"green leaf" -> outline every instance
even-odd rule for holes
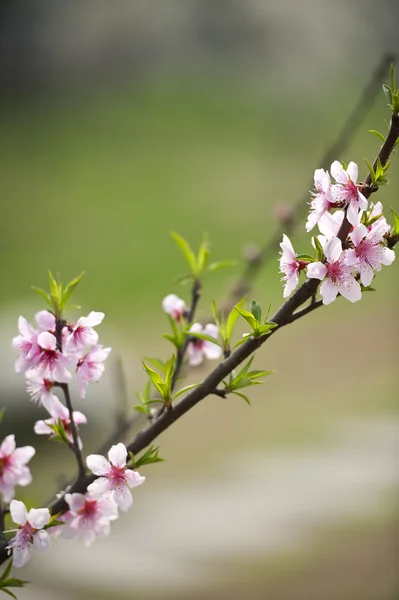
[[[259,303],[252,299],[250,307],[250,311],[254,317],[258,322],[259,323],[261,322],[262,316],[261,308],[259,304]]]
[[[16,600],[18,600],[16,595],[9,590],[5,588],[1,587],[0,590],[1,591],[7,594]]]
[[[148,409],[144,406],[141,404],[137,404],[133,406],[134,410],[136,410],[136,411],[146,415],[148,414]]]
[[[242,308],[243,305],[245,301],[245,298],[242,298],[233,308],[230,312],[227,318],[226,327],[226,340],[229,344],[230,342],[234,328],[238,319],[239,313],[237,309],[238,308]]]
[[[13,563],[11,559],[10,561],[7,565],[3,573],[1,574],[0,579],[0,583],[2,583],[8,576],[9,575],[13,565]]]
[[[50,430],[51,429],[55,433],[55,437],[50,438],[55,441],[59,441],[68,445],[70,445],[70,442],[66,434],[65,429],[61,420],[60,418],[56,423],[52,424],[46,423]]]
[[[176,399],[183,394],[199,386],[201,384],[197,383],[195,384],[191,384],[186,386],[181,389],[175,394],[173,398],[174,400]]]
[[[314,241],[317,253],[318,261],[322,261],[324,256],[324,254],[323,249],[319,240],[317,236],[314,236]]]
[[[235,260],[223,260],[225,261],[220,261],[211,263],[207,269],[211,272],[221,269],[231,267],[233,267],[237,265],[237,261]]]
[[[4,407],[0,409],[0,424],[1,424],[3,419],[6,412],[6,407]]]
[[[249,324],[252,328],[254,331],[259,325],[259,324],[258,320],[254,317],[252,313],[235,305],[234,308]]]
[[[183,274],[175,279],[174,281],[175,283],[179,283],[183,285],[186,285],[187,283],[191,283],[195,278],[194,274]]]
[[[165,401],[169,400],[170,394],[170,390],[168,394],[168,387],[162,378],[157,372],[152,369],[143,361],[144,368],[152,382]]]
[[[247,396],[240,392],[233,391],[231,393],[242,398],[248,405],[251,405],[251,403]]]
[[[271,331],[272,330],[279,326],[275,323],[271,322],[267,322],[259,327],[257,331],[257,335],[265,335]]]
[[[220,327],[219,318],[218,316],[216,304],[214,300],[212,300],[212,314],[214,321],[220,331]]]
[[[58,298],[59,294],[59,287],[57,282],[52,274],[50,270],[48,270],[49,281],[50,287],[50,295],[52,295],[56,298]]]
[[[149,357],[145,357],[145,360],[148,361],[161,371],[161,373],[165,374],[166,370],[166,366],[164,362],[162,360],[154,358]]]
[[[175,355],[173,354],[171,358],[167,362],[165,366],[165,381],[169,388],[170,390],[175,368]]]
[[[395,236],[399,236],[399,216],[398,214],[393,207],[390,207],[391,212],[393,217],[394,223],[393,227],[394,233]]]
[[[206,239],[204,239],[199,249],[197,261],[196,274],[198,277],[202,273],[207,263],[209,256],[209,254],[208,243]]]
[[[76,305],[70,305],[64,308],[64,312],[68,312],[74,310],[80,310],[82,306],[74,304]]]
[[[374,287],[373,289],[371,286],[365,286],[362,284],[360,284],[361,290],[363,292],[371,292],[376,291]]]
[[[296,260],[299,260],[309,262],[315,262],[316,260],[315,258],[308,254],[298,254],[300,255],[296,255]]]
[[[53,305],[48,294],[45,290],[42,289],[32,285],[31,288],[34,291],[43,298],[48,305],[53,309]]]
[[[170,234],[183,255],[190,267],[193,274],[197,276],[197,263],[195,255],[187,241],[181,236],[175,232],[171,232]]]
[[[161,462],[165,460],[159,456],[159,447],[150,446],[144,454],[143,454],[136,460],[134,456],[130,453],[129,453],[132,459],[133,467],[136,469],[144,465]]]
[[[382,133],[376,130],[369,130],[369,134],[370,133],[376,136],[384,143],[386,138],[385,137]]]
[[[76,288],[81,281],[85,275],[85,272],[83,272],[68,283],[62,295],[62,307],[66,307],[66,304],[74,292]]]
[[[193,337],[208,341],[221,347],[221,343],[215,338],[206,334],[189,331],[188,333],[190,337]]]
[[[392,95],[391,88],[385,84],[383,84],[383,91],[386,98],[388,102],[389,106],[393,107],[392,106]]]

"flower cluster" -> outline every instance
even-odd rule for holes
[[[216,359],[220,358],[222,354],[222,350],[217,343],[213,343],[210,339],[206,339],[192,335],[187,347],[188,363],[191,366],[197,366],[201,364],[206,356],[207,359]],[[186,319],[188,315],[188,310],[184,300],[173,294],[170,294],[162,300],[162,307],[164,311],[171,316],[173,320],[179,322],[183,319]],[[208,338],[214,338],[216,342],[220,334],[218,328],[214,323],[207,323],[204,327],[199,323],[192,323],[187,333],[204,335]]]
[[[330,174],[322,169],[316,170],[314,176],[315,193],[310,203],[310,211],[306,225],[307,231],[311,231],[317,224],[321,234],[312,240],[316,250],[318,245],[318,258],[314,259],[308,255],[297,255],[288,237],[284,234],[281,245],[280,270],[283,275],[282,279],[285,283],[284,297],[288,297],[298,285],[300,272],[305,269],[308,278],[321,280],[320,293],[324,304],[330,304],[339,294],[352,302],[360,301],[362,294],[361,286],[369,287],[376,272],[380,270],[382,265],[390,265],[394,261],[395,255],[393,250],[387,247],[387,237],[391,229],[383,214],[383,208],[380,202],[368,206],[368,202],[362,192],[362,185],[357,184],[358,168],[352,161],[346,169],[336,160],[331,166]],[[341,233],[345,221],[348,225],[348,235],[343,240]],[[331,184],[331,177],[336,181]]]

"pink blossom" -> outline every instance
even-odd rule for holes
[[[283,233],[283,240],[280,244],[282,251],[280,259],[280,272],[284,274],[282,281],[286,281],[284,289],[283,296],[285,299],[290,295],[297,286],[299,282],[299,272],[304,269],[307,263],[296,259],[296,255],[291,242],[287,236]]]
[[[357,258],[353,250],[342,251],[342,245],[340,240],[336,237],[332,237],[326,244],[324,248],[324,253],[327,260],[325,264],[321,262],[309,263],[307,270],[307,277],[314,278],[322,280],[326,278],[323,282],[320,289],[320,293],[323,299],[323,304],[328,304],[335,300],[338,293],[339,293],[351,302],[355,302],[361,299],[361,289],[353,274],[358,263]]]
[[[329,173],[321,169],[317,169],[314,174],[314,185],[316,192],[314,193],[314,197],[310,203],[310,212],[307,219],[306,228],[308,232],[312,230],[322,216],[327,212],[334,208],[334,202],[331,196],[331,182]]]
[[[46,331],[50,332],[54,334],[56,329],[56,320],[53,314],[46,310],[43,310],[36,313],[35,318],[37,323],[39,327],[40,332]]]
[[[66,406],[55,396],[52,403],[47,409],[51,416],[51,418],[44,420],[40,420],[35,423],[34,430],[36,434],[41,434],[48,435],[55,438],[56,434],[49,425],[57,424],[60,419],[67,437],[70,443],[73,444],[73,439],[71,427],[71,422],[69,412]],[[79,411],[73,411],[73,419],[76,426],[87,423],[87,419],[85,415]],[[79,446],[82,450],[82,443],[80,438],[78,438]]]
[[[45,332],[40,333],[37,340],[40,348],[40,354],[36,364],[38,374],[44,378],[54,381],[61,382],[66,382],[70,380],[71,376],[67,369],[71,362],[64,354],[57,349],[57,342],[55,336],[49,332],[45,331]]]
[[[383,220],[379,226],[380,218],[369,230],[362,224],[357,225],[353,230],[350,237],[355,247],[355,252],[359,265],[360,281],[366,287],[370,285],[374,275],[374,271],[380,271],[382,265],[391,265],[395,257],[394,251],[381,244],[383,237],[386,232],[386,227]]]
[[[222,349],[216,344],[209,341],[198,338],[193,338],[189,343],[187,347],[188,359],[189,366],[197,366],[203,362],[203,358],[204,356],[209,359],[218,359],[222,354]],[[204,334],[217,340],[219,334],[217,326],[212,323],[205,325],[204,329],[200,323],[194,323],[190,328],[189,332]]]
[[[26,372],[27,388],[28,393],[30,396],[32,401],[43,405],[48,411],[54,400],[59,400],[52,391],[54,386],[54,382],[42,376],[34,369],[31,369]]]
[[[26,486],[30,484],[32,480],[31,474],[29,469],[26,465],[35,454],[35,449],[31,446],[16,448],[15,437],[12,433],[4,439],[0,447],[0,491],[2,494],[5,502],[9,502],[14,496],[14,487],[17,485],[22,486]]]
[[[110,534],[110,522],[118,518],[118,509],[116,504],[110,497],[94,498],[87,494],[85,495],[77,493],[69,494],[65,494],[65,499],[70,508],[71,517],[68,524],[63,526],[63,535],[66,537],[73,537],[76,535],[81,534],[84,546],[88,546],[93,542],[96,537],[102,537]]]
[[[133,504],[133,499],[129,488],[132,488],[142,484],[146,479],[138,473],[126,467],[127,450],[123,443],[119,443],[116,445],[112,446],[108,453],[109,462],[102,455],[89,455],[86,460],[87,467],[96,475],[101,476],[88,486],[88,492],[94,497],[101,497],[104,495],[110,495],[119,507],[125,511]]]
[[[13,563],[15,567],[21,567],[29,561],[32,552],[32,548],[41,553],[48,551],[50,547],[50,538],[47,531],[42,528],[50,522],[50,514],[48,508],[32,509],[28,513],[23,501],[12,500],[10,506],[10,511],[13,521],[19,525],[15,537],[11,539],[8,548],[13,549]]]
[[[169,294],[163,299],[162,303],[162,307],[164,311],[171,316],[174,320],[179,321],[182,316],[184,316],[187,311],[187,308],[185,302],[175,294]]]
[[[104,361],[107,359],[111,351],[111,348],[103,348],[103,346],[97,345],[92,348],[78,361],[77,368],[77,375],[79,386],[80,397],[85,399],[87,385],[90,383],[94,383],[99,381],[105,369]]]
[[[95,346],[98,341],[98,334],[93,328],[101,323],[104,318],[104,313],[92,311],[88,316],[79,318],[76,324],[72,325],[69,329],[70,332],[66,339],[65,346],[66,351],[71,352],[79,352],[85,348]]]
[[[15,371],[19,374],[34,366],[36,363],[40,354],[40,348],[37,341],[38,337],[38,333],[24,317],[20,316],[18,320],[18,327],[20,334],[13,339],[13,347],[17,349],[20,354],[15,363]]]
[[[367,200],[360,191],[357,184],[358,174],[358,167],[356,163],[350,162],[346,171],[339,161],[335,161],[331,166],[331,173],[337,183],[331,187],[331,191],[333,202],[338,203],[342,203],[347,210],[347,219],[354,227],[357,223],[358,215],[360,210],[366,210],[368,205]]]
[[[368,216],[367,222],[370,222],[373,218],[380,217],[370,225],[367,226],[369,231],[376,228],[380,231],[382,231],[384,235],[390,231],[390,226],[383,215],[383,207],[381,202],[374,203],[376,204],[371,203],[370,206],[371,210]],[[360,225],[360,219],[359,222]]]

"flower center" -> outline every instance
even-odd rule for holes
[[[339,261],[337,261],[333,263],[327,263],[326,265],[329,276],[330,279],[335,283],[342,275],[342,269],[340,264]]]
[[[10,460],[10,456],[5,456],[0,458],[0,477],[2,476],[4,472],[9,466],[11,461]]]
[[[112,464],[111,471],[109,477],[114,484],[118,485],[123,484],[123,485],[126,483],[125,470],[126,467],[120,467],[113,465]]]
[[[90,517],[94,516],[97,510],[97,500],[95,499],[89,498],[88,500],[87,498],[83,507],[77,511],[77,514],[81,515],[86,518],[90,518]]]

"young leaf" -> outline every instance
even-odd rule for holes
[[[171,235],[190,267],[193,274],[197,276],[197,263],[195,255],[187,241],[181,236],[175,232],[171,232],[170,236]]]
[[[78,284],[80,283],[83,278],[86,272],[82,272],[82,273],[68,283],[62,295],[62,305],[64,308],[66,304],[74,292]]]
[[[260,305],[254,300],[252,300],[251,303],[250,307],[250,311],[257,321],[260,323],[262,318],[262,314]]]
[[[240,392],[235,391],[231,392],[231,393],[242,398],[248,405],[251,405],[251,403],[247,396]]]
[[[370,133],[376,136],[384,143],[386,138],[385,137],[382,133],[376,130],[369,130],[369,134]]]
[[[399,216],[398,214],[393,207],[390,207],[391,212],[393,217],[394,223],[393,227],[393,231],[395,236],[399,236]]]
[[[31,288],[34,291],[41,296],[50,307],[52,309],[53,309],[53,305],[47,292],[44,290],[32,285]]]
[[[308,254],[298,254],[300,255],[296,255],[296,260],[299,260],[307,262],[315,262],[315,258]]]
[[[392,107],[392,95],[391,88],[385,84],[383,84],[383,91],[386,98],[390,107]]]
[[[134,470],[144,465],[161,462],[165,460],[159,456],[159,447],[150,446],[144,453],[143,455],[136,460],[134,456],[130,453],[129,453],[132,459]]]
[[[242,298],[229,313],[226,324],[226,339],[227,343],[231,343],[230,342],[236,322],[237,322],[239,314],[238,309],[237,311],[236,307],[241,309],[245,301],[245,298]]]
[[[223,260],[225,261],[220,261],[211,263],[207,269],[211,272],[224,268],[232,267],[237,265],[237,261],[233,260]]]
[[[247,321],[254,331],[255,330],[256,330],[259,325],[259,321],[254,317],[252,313],[235,305],[234,309]]]
[[[196,272],[197,276],[201,275],[207,263],[209,256],[208,244],[206,239],[204,239],[200,246],[198,254]]]
[[[203,340],[208,341],[219,346],[221,346],[221,343],[215,338],[206,334],[194,332],[190,331],[192,332],[188,332],[190,337],[198,338]]]
[[[195,384],[188,385],[179,390],[174,396],[173,398],[174,400],[178,398],[178,397],[194,388],[199,386],[200,384],[197,383]]]
[[[324,256],[324,254],[323,249],[319,240],[317,236],[314,236],[314,241],[317,253],[318,261],[322,261]]]

